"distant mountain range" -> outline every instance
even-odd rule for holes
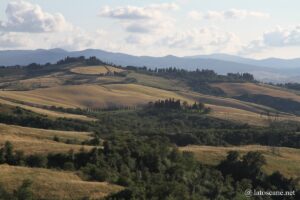
[[[0,51],[0,66],[27,65],[31,63],[35,63],[44,64],[49,62],[54,63],[63,58],[68,56],[72,57],[83,56],[87,57],[94,56],[106,62],[124,66],[145,66],[153,68],[174,67],[184,68],[190,70],[198,68],[201,69],[211,69],[221,74],[241,72],[248,72],[254,74],[257,79],[267,82],[300,82],[300,58],[294,59],[283,59],[273,58],[258,60],[223,54],[216,54],[182,57],[170,56],[160,57],[140,56],[136,56],[120,53],[114,53],[101,50],[91,49],[80,51],[66,51],[62,49],[51,49],[49,50],[40,49],[36,50],[18,50]]]

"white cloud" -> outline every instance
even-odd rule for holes
[[[128,6],[113,8],[106,6],[101,9],[99,13],[99,16],[104,17],[114,18],[122,20],[132,20],[147,19],[160,18],[162,15],[162,11],[165,10],[176,10],[179,8],[177,4],[171,3],[165,3],[161,4],[153,4],[145,7],[129,6],[131,5]]]
[[[206,28],[194,29],[176,33],[172,35],[163,38],[157,43],[163,46],[167,46],[170,48],[185,49],[196,50],[200,50],[204,52],[208,52],[208,53],[217,51],[236,52],[240,43],[238,38],[234,34],[229,32],[225,32],[219,29],[214,27],[209,27],[211,28]]]
[[[221,11],[211,11],[203,12],[195,11],[195,10],[188,13],[188,17],[195,20],[199,20],[204,19],[208,20],[231,19],[242,19],[251,17],[254,18],[268,18],[271,16],[267,13],[255,11],[251,11],[239,9],[229,9],[231,10]]]
[[[8,3],[6,10],[7,22],[0,21],[0,30],[8,32],[52,32],[68,30],[72,27],[65,19],[63,15],[59,13],[51,14],[44,11],[42,9],[39,5],[33,4],[22,0],[16,1],[15,0]]]
[[[240,53],[243,54],[249,54],[261,51],[270,48],[280,48],[285,47],[300,46],[300,25],[296,25],[296,26],[289,27],[287,28],[283,28],[279,26],[274,29],[270,31],[266,31],[260,38],[252,41],[247,45],[243,47]]]
[[[188,17],[191,19],[196,20],[201,20],[202,18],[202,14],[200,12],[196,11],[191,11],[188,13]]]
[[[174,27],[174,20],[173,20],[170,18],[165,17],[164,19],[160,20],[154,20],[138,21],[127,23],[123,23],[124,26],[126,31],[132,33],[152,33],[150,34],[156,33],[163,34],[167,31],[169,31],[173,29]]]
[[[24,37],[24,35],[22,35],[14,33],[0,33],[0,49],[10,49],[22,47],[29,45],[32,41],[27,37]]]
[[[173,28],[174,20],[169,16],[168,16],[166,11],[174,11],[179,9],[178,5],[174,3],[163,3],[161,4],[153,4],[143,7],[132,6],[128,6],[113,8],[106,6],[100,10],[99,16],[111,18],[115,19],[119,19],[121,24],[126,31],[132,33],[141,33],[145,34],[149,33],[153,34],[158,32],[162,33],[169,29]]]
[[[148,36],[142,35],[130,35],[124,40],[129,44],[138,45],[142,46],[143,45],[151,45],[153,42],[153,38]]]

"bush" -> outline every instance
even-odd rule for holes
[[[26,158],[26,165],[30,166],[31,167],[36,167],[43,168],[47,167],[47,157],[44,157],[46,156],[35,154],[37,155],[31,155]]]

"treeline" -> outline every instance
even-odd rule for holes
[[[240,96],[234,97],[235,98],[239,100],[250,102],[258,104],[267,106],[275,109],[279,111],[296,114],[299,115],[300,113],[300,103],[291,99],[288,99],[279,97],[275,97],[267,95],[259,94],[245,94]]]
[[[63,65],[68,64],[75,63],[79,62],[88,65],[104,65],[108,64],[104,62],[93,56],[88,58],[84,57],[85,56],[75,57],[70,57],[68,56],[60,60],[53,64],[49,63],[43,64],[33,63],[23,66],[18,65],[10,66],[0,66],[0,69],[17,69],[21,68],[34,69],[45,67],[48,67],[52,65]]]
[[[87,122],[83,123],[82,121],[78,120],[65,118],[49,119],[47,116],[43,115],[37,114],[31,111],[23,109],[19,107],[12,107],[14,108],[10,108],[10,110],[6,110],[6,112],[1,112],[0,115],[0,123],[1,123],[24,126],[29,127],[58,130],[75,131],[89,131],[92,126],[92,122]]]
[[[206,94],[222,96],[227,95],[219,88],[213,87],[209,85],[209,83],[224,82],[256,82],[252,74],[246,73],[229,73],[226,75],[220,75],[213,71],[214,70],[202,69],[203,70],[197,69],[193,71],[190,71],[183,69],[171,67],[169,68],[157,68],[153,69],[145,67],[141,67],[127,66],[127,69],[136,71],[140,73],[143,73],[151,75],[160,76],[170,79],[175,79],[180,80],[184,82],[188,85],[195,91],[200,92]]]
[[[278,128],[264,128],[266,129],[258,128],[249,128],[238,129],[206,129],[195,131],[191,133],[184,133],[168,134],[166,135],[171,141],[179,146],[185,146],[190,144],[199,145],[221,146],[236,145],[245,145],[258,144],[266,146],[283,147],[300,148],[300,135],[297,131],[276,127]]]
[[[94,132],[97,136],[105,139],[112,134],[118,134],[131,133],[138,136],[144,136],[153,137],[159,135],[163,135],[167,137],[174,143],[181,146],[192,144],[220,146],[235,145],[258,144],[272,146],[280,146],[300,148],[300,125],[291,123],[276,122],[276,125],[269,128],[264,128],[252,127],[246,124],[239,124],[224,120],[214,118],[207,115],[206,108],[199,110],[202,106],[201,104],[193,107],[197,110],[175,109],[169,109],[170,106],[178,105],[175,100],[168,104],[167,109],[161,109],[161,106],[165,106],[165,101],[157,101],[159,108],[149,107],[125,110],[127,109],[91,112],[91,116],[98,120],[90,122],[70,119],[61,118],[54,120],[31,112],[20,108],[15,108],[10,112],[6,111],[0,113],[0,123],[11,124],[44,129],[79,131],[89,131]],[[180,103],[181,107],[185,104]]]
[[[193,80],[197,80],[203,82],[254,82],[255,80],[253,75],[249,73],[229,73],[226,75],[220,75],[213,71],[214,70],[202,69],[197,69],[193,71],[189,71],[181,68],[169,67],[171,68],[157,68],[153,69],[145,67],[141,67],[127,66],[126,68],[130,70],[135,70],[133,71],[148,73],[148,74],[164,76],[170,78],[185,78],[183,79],[192,78]]]
[[[199,102],[193,102],[195,103],[191,105],[186,102],[187,101],[182,102],[181,100],[176,100],[173,98],[174,99],[169,98],[171,99],[160,100],[153,102],[149,102],[147,108],[153,109],[166,109],[183,110],[187,110],[198,111],[202,112],[207,113],[211,110],[210,109],[205,107],[203,103]]]
[[[106,65],[106,63],[100,60],[93,56],[93,57],[86,58],[83,56],[79,56],[81,57],[67,57],[57,62],[56,65],[61,65],[74,63],[78,62],[83,63],[87,65],[93,66],[94,65]]]
[[[127,187],[122,191],[105,198],[111,200],[128,200],[137,199],[141,200],[156,199],[192,200],[207,199],[239,199],[243,197],[245,189],[291,191],[295,191],[294,196],[290,196],[290,199],[296,199],[299,192],[296,187],[297,183],[296,180],[284,178],[281,174],[277,172],[271,175],[265,174],[261,169],[265,162],[264,156],[257,152],[250,152],[241,157],[236,153],[231,152],[223,162],[216,167],[203,165],[195,159],[192,153],[186,152],[181,152],[169,143],[167,138],[161,137],[139,137],[128,134],[112,136],[104,142],[103,148],[95,148],[89,151],[62,153],[44,155],[30,155],[25,157],[25,165],[32,167],[43,167],[60,169],[74,171],[78,171],[82,178],[86,180],[99,181],[105,181]],[[3,151],[5,156],[8,160],[12,160],[10,157],[12,149],[6,144]]]
[[[276,86],[287,88],[287,89],[300,90],[300,83],[286,83],[282,84],[284,83],[278,83],[280,84],[276,84]],[[275,84],[270,84],[273,85]]]

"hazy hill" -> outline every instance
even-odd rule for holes
[[[271,58],[263,59],[253,59],[236,56],[232,55],[224,54],[209,54],[211,55],[207,55],[189,56],[185,58],[198,58],[215,59],[219,60],[235,62],[252,65],[264,67],[275,68],[281,69],[285,69],[300,68],[300,58],[290,59]]]
[[[257,60],[222,54],[217,54],[197,56],[185,57],[168,56],[160,57],[140,56],[136,56],[120,53],[114,53],[101,50],[91,49],[70,52],[60,49],[53,49],[47,50],[39,49],[37,50],[22,50],[0,51],[0,66],[25,65],[32,63],[37,63],[44,64],[49,62],[53,63],[67,56],[73,57],[82,56],[89,57],[94,56],[106,62],[124,66],[130,65],[133,66],[139,66],[156,67],[160,68],[165,67],[178,67],[192,70],[197,68],[204,69],[211,69],[221,74],[225,74],[229,72],[249,72],[255,75],[257,79],[267,82],[269,81],[276,82],[297,82],[300,75],[300,59],[294,59],[288,60],[273,58],[261,60]]]

